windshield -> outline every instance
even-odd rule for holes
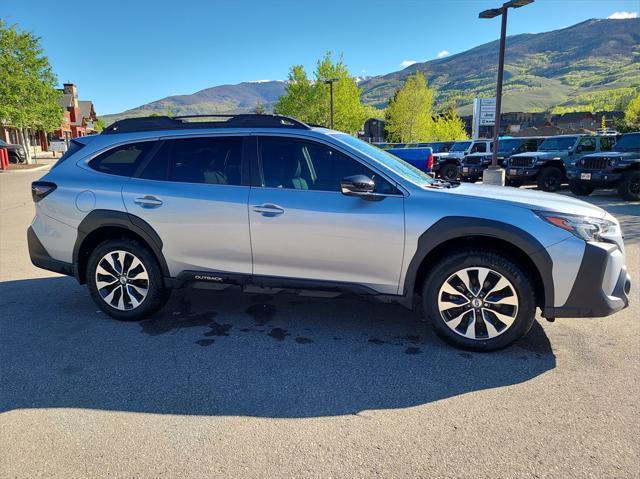
[[[465,151],[470,147],[471,143],[471,141],[463,141],[459,142],[455,142],[452,146],[449,151]]]
[[[498,147],[498,152],[503,153],[510,153],[514,151],[520,147],[522,143],[522,140],[513,139],[509,140],[499,140]]]
[[[0,144],[1,146],[5,146],[8,144],[2,140],[0,140]]]
[[[568,150],[573,147],[576,142],[577,137],[552,137],[544,140],[538,149],[538,151],[547,151]]]
[[[614,149],[617,151],[627,151],[631,152],[636,151],[640,151],[640,133],[635,134],[631,134],[623,135],[620,139],[615,145]]]
[[[448,147],[447,149],[448,143],[443,142],[441,143],[431,143],[426,146],[430,146],[433,150],[433,153],[440,153],[444,152],[449,151]]]
[[[431,184],[434,182],[432,177],[397,157],[381,149],[361,140],[346,134],[335,134],[334,137],[339,140],[358,150],[396,172],[410,181],[418,185]]]

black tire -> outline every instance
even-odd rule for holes
[[[635,170],[633,171],[625,172],[618,183],[617,187],[619,195],[624,199],[628,201],[640,201],[640,170]]]
[[[587,196],[591,194],[596,189],[593,186],[587,185],[575,180],[571,180],[569,184],[569,188],[572,193],[578,196]]]
[[[529,278],[522,268],[508,258],[497,252],[482,249],[462,251],[445,257],[432,268],[423,286],[422,297],[422,304],[424,313],[431,322],[436,332],[443,340],[456,347],[474,351],[491,351],[501,349],[511,344],[526,334],[530,329],[535,319],[536,300],[533,286]],[[513,322],[494,337],[487,339],[482,337],[468,338],[452,329],[444,318],[450,310],[441,311],[438,305],[440,288],[460,270],[477,267],[487,268],[499,274],[509,282],[515,292],[517,301],[517,308],[509,313],[514,317]],[[484,308],[481,313],[482,323],[486,321]],[[487,295],[481,302],[494,295],[494,293]],[[462,300],[468,301],[465,296],[461,295]],[[476,337],[478,331],[473,323]],[[485,323],[484,328],[486,333],[487,327]],[[479,294],[484,290],[480,289]],[[469,313],[465,312],[463,316]]]
[[[164,286],[162,272],[153,253],[145,246],[136,240],[125,238],[103,241],[91,253],[87,261],[86,281],[93,300],[100,309],[115,319],[126,321],[136,321],[149,316],[162,307],[168,300],[171,291]],[[136,299],[132,293],[138,289],[133,290],[125,283],[124,285],[116,284],[114,288],[103,287],[99,290],[96,278],[96,273],[98,266],[106,255],[116,251],[127,252],[134,256],[142,265],[148,279],[146,283],[146,295],[138,305],[126,309],[119,309],[119,297],[129,298],[128,302],[123,299],[122,305],[126,308],[127,302],[131,306]],[[120,294],[114,293],[112,300],[117,296],[115,307],[102,298],[105,293],[120,287]],[[144,286],[144,283],[135,285],[133,280],[129,280],[132,286]],[[126,288],[131,292],[124,294],[122,288]],[[125,269],[125,276],[130,275]]]
[[[441,167],[440,172],[440,177],[445,180],[449,181],[453,181],[457,179],[458,175],[458,168],[455,164],[447,163]]]
[[[564,175],[561,169],[557,167],[553,166],[549,166],[543,168],[541,172],[538,174],[537,181],[537,185],[539,189],[548,192],[556,192],[561,188]]]
[[[509,186],[518,188],[523,185],[523,181],[519,180],[507,180],[507,186]]]

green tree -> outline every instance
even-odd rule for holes
[[[27,151],[29,162],[30,156],[27,142],[26,128],[33,128],[51,131],[61,126],[63,111],[58,101],[62,94],[56,89],[57,79],[40,45],[40,39],[30,33],[19,30],[15,25],[9,26],[0,19],[0,120],[21,130],[21,142]]]
[[[276,113],[294,117],[305,122],[326,126],[330,126],[330,88],[325,82],[330,79],[338,79],[333,84],[334,106],[334,128],[338,130],[352,134],[360,130],[364,122],[372,112],[371,108],[365,107],[360,100],[361,89],[357,85],[356,81],[350,74],[341,56],[337,62],[333,61],[331,52],[327,52],[323,58],[318,61],[313,81],[309,80],[305,71],[301,65],[294,65],[289,72],[285,93],[278,101],[275,107]]]
[[[633,129],[640,129],[640,94],[638,94],[628,104],[626,109],[624,118],[626,123]]]
[[[97,118],[93,125],[95,130],[99,133],[103,131],[106,126],[104,120]]]
[[[415,74],[408,76],[403,86],[399,89],[391,100],[386,112],[386,128],[390,141],[404,142],[427,141],[435,139],[435,132],[433,116],[433,110],[434,90],[429,87],[422,72],[417,71]]]
[[[257,114],[263,115],[266,114],[266,110],[263,103],[259,101],[256,104],[254,112]]]
[[[434,132],[433,136],[436,141],[450,141],[467,139],[468,135],[466,131],[464,122],[457,113],[456,107],[452,105],[447,108],[445,113],[437,118],[434,123]]]
[[[305,70],[302,65],[294,65],[290,70],[285,88],[285,94],[279,98],[275,106],[274,111],[278,114],[294,117],[302,121],[312,123],[314,99],[314,86],[308,78]]]

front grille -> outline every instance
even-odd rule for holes
[[[583,168],[591,170],[602,170],[607,169],[609,165],[609,161],[607,158],[599,157],[595,157],[591,158],[583,158]]]
[[[510,166],[517,167],[530,167],[534,160],[534,158],[525,157],[521,158],[513,157],[510,160]]]
[[[482,163],[482,158],[480,157],[466,157],[463,162],[464,162],[465,165],[477,165]]]

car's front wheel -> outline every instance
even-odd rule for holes
[[[458,175],[458,168],[455,164],[449,163],[442,166],[440,171],[440,175],[442,179],[449,181],[453,181],[457,179]]]
[[[628,201],[640,201],[640,170],[625,172],[618,184],[618,191],[620,196],[624,199]]]
[[[168,298],[170,292],[164,287],[162,273],[154,256],[146,247],[137,241],[127,238],[106,241],[98,245],[91,253],[88,260],[86,276],[88,286],[93,299],[101,310],[113,317],[120,320],[138,320],[150,315],[162,307]]]
[[[578,196],[587,196],[591,194],[595,189],[595,187],[583,184],[576,180],[572,180],[569,184],[569,188],[572,193]]]
[[[431,321],[438,335],[449,343],[457,347],[477,351],[489,351],[504,348],[528,332],[534,321],[536,304],[533,286],[522,268],[511,260],[495,252],[487,250],[476,250],[472,251],[461,251],[443,259],[434,266],[424,284],[422,299],[424,311]]]
[[[562,184],[563,176],[564,176],[562,171],[560,168],[553,166],[549,166],[542,169],[538,176],[537,180],[537,184],[538,188],[544,191],[549,192],[555,192],[559,190]]]

